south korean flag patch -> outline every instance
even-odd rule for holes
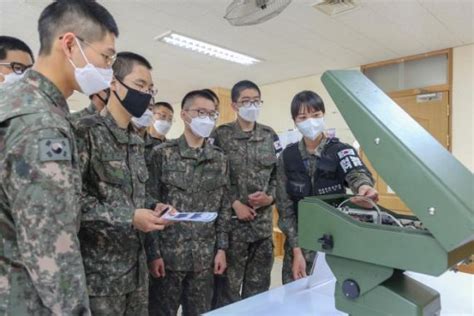
[[[276,154],[279,154],[282,150],[283,149],[280,141],[278,136],[276,135],[275,135],[273,144],[274,146],[274,147]]]
[[[355,150],[351,148],[347,148],[338,152],[337,154],[340,160],[347,156],[356,156]]]

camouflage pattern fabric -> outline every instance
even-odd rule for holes
[[[226,271],[224,277],[217,277],[216,280],[217,285],[215,291],[215,304],[212,308],[218,308],[246,298],[266,291],[269,289],[271,281],[271,272],[274,260],[273,251],[273,242],[271,237],[250,243],[241,242],[231,239],[227,253],[227,257],[228,265],[232,267]]]
[[[147,207],[152,208],[159,202],[172,205],[180,212],[218,212],[218,216],[215,222],[208,223],[188,222],[178,222],[166,228],[162,231],[151,234],[152,243],[147,245],[148,261],[163,257],[167,274],[164,279],[152,279],[152,295],[150,299],[150,310],[156,310],[162,302],[163,297],[170,296],[169,291],[178,290],[168,300],[175,300],[168,305],[170,309],[164,314],[169,315],[173,314],[174,306],[179,303],[183,304],[183,309],[188,311],[190,315],[202,312],[201,306],[210,307],[212,295],[212,270],[216,249],[226,250],[228,246],[228,233],[230,229],[230,218],[231,210],[228,198],[228,190],[229,184],[227,159],[220,149],[206,143],[202,148],[196,149],[189,147],[183,134],[179,139],[169,141],[157,147],[152,151],[149,169],[150,178],[147,184]],[[196,288],[207,288],[210,284],[209,293],[192,290]],[[198,305],[192,305],[202,299],[207,299]],[[181,300],[185,292],[187,297]]]
[[[86,282],[77,236],[79,224],[79,196],[81,185],[78,155],[70,123],[67,119],[69,108],[63,95],[52,82],[36,71],[30,69],[23,79],[12,85],[7,85],[0,87],[0,176],[2,180],[0,184],[0,315],[90,315],[89,302],[86,291]]]
[[[132,223],[135,210],[145,206],[145,183],[148,178],[144,157],[144,142],[129,124],[129,129],[123,129],[118,126],[110,113],[105,110],[100,113],[82,118],[76,125],[76,132],[83,179],[81,228],[79,234],[89,293],[92,298],[116,296],[116,304],[127,306],[122,300],[124,296],[138,290],[147,284],[148,273],[143,245],[144,235],[133,228]]]
[[[182,305],[182,314],[188,316],[200,315],[210,310],[213,291],[213,286],[214,278],[212,269],[206,269],[206,270],[194,272],[176,271],[166,270],[166,277],[157,279],[151,277],[150,282],[150,289],[149,316],[162,316],[177,315],[179,306]]]
[[[78,121],[84,117],[92,115],[96,113],[97,112],[95,107],[93,103],[91,103],[85,108],[84,108],[81,110],[70,114],[70,120],[74,123],[78,122]]]
[[[254,130],[250,132],[243,132],[237,121],[217,127],[208,141],[222,148],[229,158],[231,187],[230,196],[231,203],[237,200],[248,205],[248,195],[258,191],[266,192],[270,196],[275,197],[276,187],[276,169],[277,155],[281,150],[278,137],[271,127],[256,123]],[[231,243],[228,252],[228,267],[226,272],[227,280],[219,282],[216,291],[216,303],[214,307],[226,305],[239,299],[239,288],[245,289],[244,297],[268,290],[273,256],[271,240],[273,229],[272,218],[272,205],[257,209],[257,217],[252,221],[239,221],[234,213],[230,237]],[[260,252],[258,256],[251,254],[256,248]],[[252,274],[258,272],[258,277]],[[251,268],[246,270],[246,266]]]

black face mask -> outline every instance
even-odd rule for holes
[[[105,98],[101,97],[102,96],[98,93],[94,95],[96,96],[101,100],[106,106],[110,97],[110,89],[104,89],[106,90],[102,90],[106,93],[106,97]],[[91,100],[93,96],[93,95],[91,95]]]
[[[149,106],[152,98],[151,94],[141,92],[126,85],[120,79],[116,78],[123,86],[127,88],[127,93],[124,99],[122,101],[114,90],[115,95],[122,105],[132,116],[137,118],[142,116]]]

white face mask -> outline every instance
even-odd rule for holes
[[[147,109],[141,117],[135,118],[137,117],[132,117],[132,121],[135,126],[140,129],[143,128],[150,126],[153,124],[153,113],[149,110]]]
[[[156,132],[163,136],[167,134],[171,128],[172,125],[171,122],[169,122],[165,120],[156,120],[153,125]]]
[[[2,73],[0,73],[0,77],[4,77],[4,81],[2,82],[0,82],[0,85],[4,84],[13,83],[18,81],[23,77],[25,73],[19,74],[18,74],[14,72],[11,73],[6,75]]]
[[[260,111],[260,106],[250,105],[248,106],[241,106],[239,109],[239,116],[246,121],[250,122],[254,122],[258,119]]]
[[[203,118],[197,117],[193,118],[192,117],[191,123],[187,123],[190,127],[192,131],[196,136],[204,138],[208,137],[211,133],[215,126],[215,121],[212,120],[208,117]]]
[[[324,131],[325,126],[324,122],[324,118],[320,117],[322,118],[310,118],[298,123],[296,123],[298,130],[302,133],[304,137],[314,140]]]
[[[77,38],[76,37],[76,41],[83,57],[87,64],[81,68],[76,67],[70,58],[69,60],[75,69],[75,77],[76,81],[80,87],[82,93],[88,96],[97,93],[110,87],[110,84],[113,78],[113,70],[110,68],[102,68],[96,67],[88,61]]]

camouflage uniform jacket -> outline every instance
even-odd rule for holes
[[[17,83],[0,88],[0,189],[0,314],[58,314],[77,315],[83,313],[90,314],[84,271],[77,236],[80,210],[78,206],[81,183],[79,161],[70,122],[66,118],[69,113],[69,108],[64,97],[54,84],[38,72],[31,70]]]
[[[155,147],[161,144],[166,141],[166,139],[164,140],[153,137],[147,132],[145,135],[144,141],[145,143],[145,161],[146,159],[148,165],[149,161],[148,157],[149,158],[154,147]]]
[[[287,180],[283,158],[281,154],[278,160],[277,176],[278,182],[276,204],[279,214],[278,225],[285,235],[287,239],[288,243],[291,248],[298,247],[297,232],[297,216],[293,201],[288,196],[286,189],[286,184]],[[324,138],[313,155],[307,151],[303,138],[298,144],[298,149],[305,164],[313,185],[315,181],[314,176],[316,169],[317,161],[317,157],[320,157],[322,152],[328,144],[330,138]],[[369,173],[362,170],[352,169],[345,177],[346,182],[353,192],[357,193],[360,186],[366,184],[372,186],[374,185],[373,181]]]
[[[85,108],[84,108],[81,110],[70,114],[70,120],[74,123],[78,122],[78,121],[84,117],[92,115],[96,113],[97,112],[95,107],[93,103],[91,103]]]
[[[278,137],[271,127],[256,123],[254,131],[244,133],[237,122],[233,122],[217,127],[210,137],[209,141],[222,149],[229,159],[230,169],[230,181],[231,185],[230,196],[231,203],[237,200],[248,205],[248,195],[258,191],[264,191],[275,199],[276,179],[276,169],[277,155],[281,150]],[[248,242],[252,242],[272,236],[272,205],[258,209],[256,218],[251,222],[239,221],[234,215],[232,221],[232,227],[231,238],[241,241]]]
[[[180,138],[169,141],[155,148],[152,152],[149,170],[150,177],[147,186],[147,205],[152,208],[159,202],[172,205],[180,212],[219,212],[216,221],[209,223],[178,222],[153,235],[153,244],[147,247],[148,259],[151,260],[162,257],[164,259],[166,268],[175,271],[202,271],[212,266],[216,248],[225,250],[228,246],[228,235],[231,212],[228,197],[228,166],[227,159],[220,149],[210,144],[205,144],[203,148],[195,149],[189,147],[183,134]]]
[[[144,147],[142,138],[134,132],[130,125],[128,129],[119,128],[111,114],[106,110],[92,116],[85,117],[77,123],[76,132],[83,179],[81,228],[79,235],[86,274],[89,294],[95,296],[107,296],[122,295],[133,291],[146,282],[147,274],[142,234],[135,230],[132,225],[133,217],[135,209],[145,207],[145,183],[148,177],[144,157]]]

